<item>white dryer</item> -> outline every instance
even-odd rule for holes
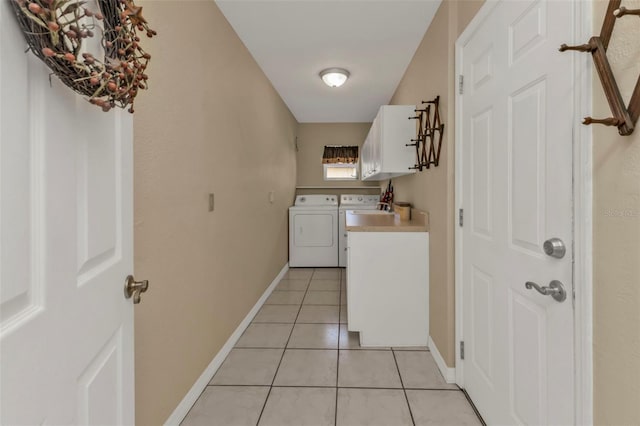
[[[294,206],[289,208],[289,267],[338,267],[338,201],[336,195],[297,195]]]

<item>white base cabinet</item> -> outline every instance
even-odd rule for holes
[[[362,347],[417,346],[427,346],[429,334],[429,236],[428,232],[348,232],[347,267],[347,313],[348,330],[360,332],[360,343]]]

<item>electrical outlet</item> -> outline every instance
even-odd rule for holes
[[[209,212],[213,212],[214,210],[214,194],[212,193],[210,193],[208,198],[209,202],[208,210]]]

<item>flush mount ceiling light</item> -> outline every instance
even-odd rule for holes
[[[319,74],[322,79],[327,86],[331,87],[339,87],[345,83],[348,78],[350,74],[347,70],[340,68],[327,68],[329,69],[322,70]]]

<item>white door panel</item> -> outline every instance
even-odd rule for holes
[[[461,47],[462,70],[465,80],[465,92],[460,98],[462,155],[462,206],[466,212],[462,234],[463,327],[465,344],[464,385],[488,424],[573,424],[573,331],[571,250],[572,232],[572,156],[573,88],[571,58],[558,52],[558,45],[571,40],[572,3],[561,1],[504,1],[497,3],[475,32]],[[551,280],[560,280],[568,293],[568,298],[563,304],[525,288],[525,282],[532,281],[546,287]],[[544,255],[542,244],[550,237],[560,237],[567,245],[567,254],[562,260]]]
[[[130,300],[125,300],[123,292],[124,279],[132,270],[132,117],[121,111],[104,113],[74,94],[54,77],[50,86],[48,69],[30,53],[25,53],[25,43],[8,2],[0,4],[0,216],[0,333],[1,343],[0,424],[133,424],[133,312]]]

